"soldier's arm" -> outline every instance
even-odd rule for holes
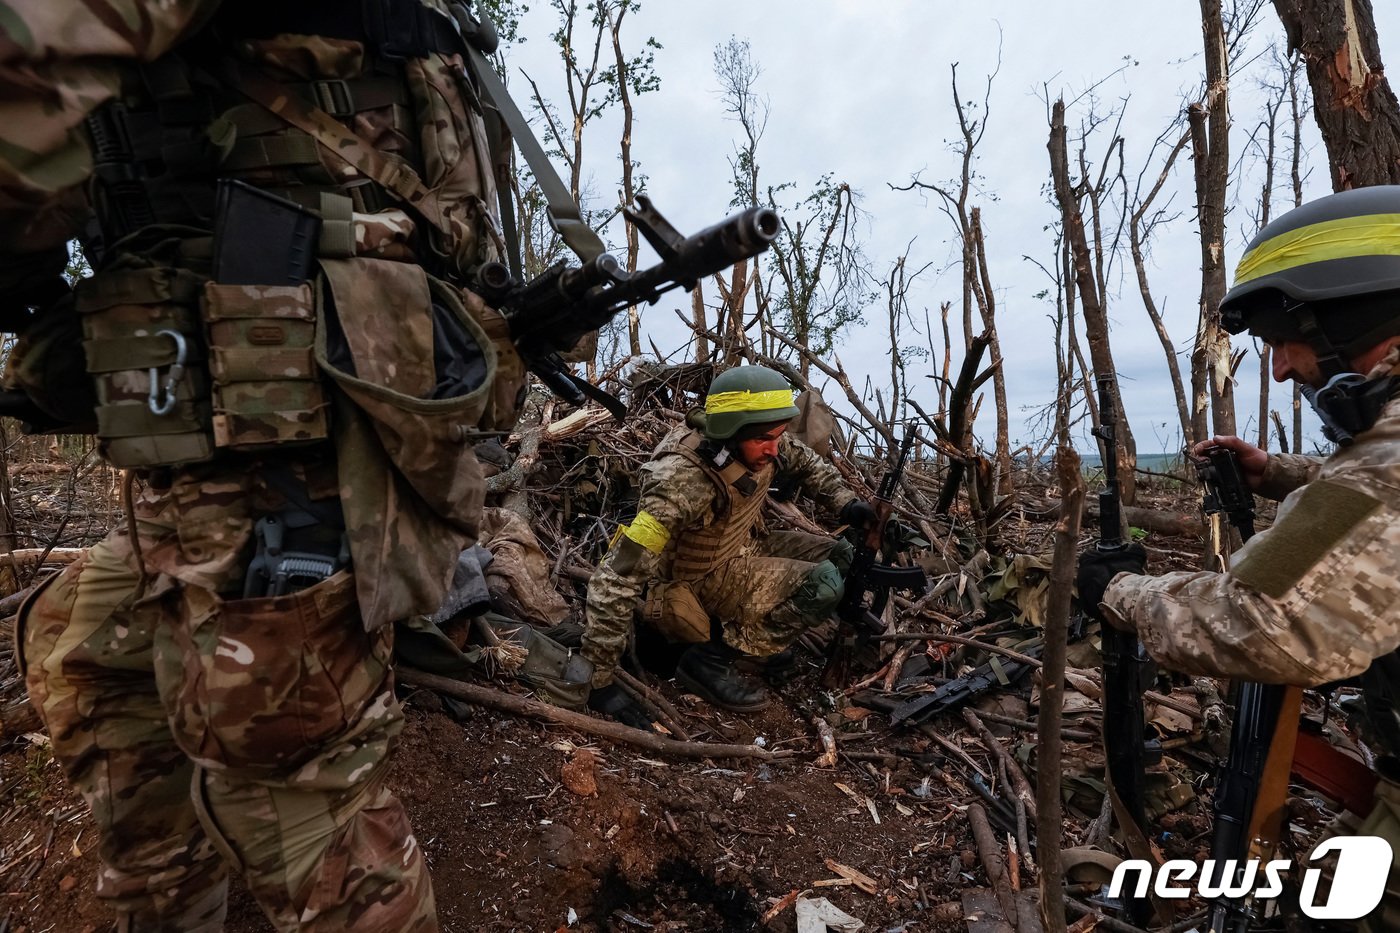
[[[1281,501],[1293,492],[1315,479],[1321,466],[1321,459],[1304,455],[1275,453],[1269,455],[1260,484],[1255,491],[1260,495],[1276,501]]]
[[[202,26],[219,6],[219,0],[183,0],[177,3],[153,3],[148,0],[92,0],[82,3],[0,1],[0,11],[7,24],[0,47],[0,248],[7,252],[36,252],[61,244],[79,231],[86,215],[80,186],[92,172],[92,158],[82,123],[87,116],[118,93],[122,72],[134,63],[154,60]]]
[[[704,517],[712,509],[714,486],[693,464],[673,455],[644,466],[638,512],[589,581],[586,605],[587,614],[581,652],[595,667],[591,686],[602,687],[611,684],[630,632],[635,607],[656,566],[657,559],[674,536]]]
[[[1133,625],[1151,654],[1164,665],[1182,672],[1308,686],[1342,679],[1364,671],[1373,659],[1400,647],[1400,514],[1365,476],[1339,475],[1308,484],[1286,500],[1274,525],[1249,541],[1227,573],[1174,573],[1155,578],[1125,574],[1114,579],[1105,596],[1103,611]]]
[[[785,434],[781,438],[779,452],[782,459],[781,472],[795,478],[809,497],[836,514],[848,503],[857,498],[845,483],[843,478],[833,465],[801,441]]]

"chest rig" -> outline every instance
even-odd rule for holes
[[[678,537],[668,576],[675,581],[694,582],[705,578],[718,566],[736,556],[751,542],[768,494],[775,467],[771,464],[756,474],[749,471],[724,448],[715,448],[698,432],[693,431],[680,439],[670,454],[683,457],[701,469],[714,485],[716,492],[714,520],[699,529],[688,529]]]
[[[213,459],[222,450],[251,452],[319,442],[328,436],[328,398],[316,362],[317,342],[336,338],[316,328],[329,298],[317,275],[317,261],[369,257],[415,264],[446,283],[463,283],[472,268],[500,254],[500,235],[489,203],[496,199],[495,167],[479,100],[459,61],[463,38],[443,15],[416,0],[276,4],[256,0],[232,5],[179,50],[132,71],[121,96],[88,119],[95,166],[90,192],[96,222],[83,243],[97,273],[78,284],[73,303],[81,324],[87,369],[96,389],[96,430],[108,459],[121,468],[180,465]],[[487,334],[505,336],[498,314],[479,302],[466,302]],[[393,328],[393,307],[386,307],[378,320]]]

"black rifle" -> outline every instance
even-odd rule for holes
[[[896,725],[907,720],[917,724],[925,721],[939,714],[961,708],[983,694],[995,689],[1011,686],[1034,667],[1030,663],[1014,659],[994,657],[966,675],[949,681],[930,693],[921,695],[903,703],[890,712],[891,723]],[[1036,644],[1022,651],[1029,657],[1038,658],[1043,649],[1043,644]]]
[[[857,641],[885,631],[881,615],[892,591],[920,592],[927,587],[927,577],[922,568],[915,566],[904,567],[880,563],[878,559],[893,510],[893,499],[903,474],[915,432],[906,430],[896,462],[883,476],[872,502],[876,515],[858,542],[844,582],[844,592],[836,612],[842,628],[854,628]],[[844,680],[851,642],[838,630],[831,657],[821,680],[829,686]]]
[[[1215,819],[1210,856],[1222,876],[1232,862],[1235,883],[1251,857],[1267,858],[1277,843],[1278,821],[1295,739],[1301,691],[1293,687],[1241,682],[1238,687],[1227,757],[1218,772],[1213,808]],[[1245,542],[1254,534],[1254,499],[1232,449],[1212,446],[1191,461],[1205,490],[1203,509],[1207,515],[1224,513]],[[1207,928],[1213,933],[1244,933],[1254,917],[1248,898],[1234,899],[1221,897],[1212,904]],[[1270,792],[1261,796],[1269,769],[1284,769],[1282,789],[1275,773]],[[1274,750],[1276,736],[1279,748]]]
[[[1145,822],[1145,733],[1143,696],[1155,675],[1155,665],[1134,633],[1124,632],[1107,623],[1100,624],[1104,680],[1103,725],[1110,797],[1131,854],[1137,859],[1153,859],[1142,828]],[[1099,552],[1123,551],[1129,545],[1123,534],[1117,463],[1116,404],[1113,376],[1101,374],[1097,380],[1099,407],[1099,425],[1093,433],[1102,440],[1105,487],[1099,494],[1100,536],[1096,546]],[[1128,897],[1126,906],[1130,922],[1141,927],[1150,915],[1151,905],[1146,899]]]
[[[779,232],[779,215],[769,208],[751,207],[691,236],[683,237],[655,208],[646,196],[638,195],[635,206],[623,212],[661,257],[661,263],[629,274],[613,256],[604,252],[583,265],[571,265],[561,260],[527,283],[515,280],[504,263],[488,262],[479,268],[472,288],[501,310],[508,323],[512,339],[531,371],[557,395],[574,404],[582,404],[587,396],[605,405],[620,420],[626,412],[618,401],[572,373],[559,356],[626,307],[656,302],[662,294],[675,288],[692,289],[699,280],[764,251]]]

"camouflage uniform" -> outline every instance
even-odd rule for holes
[[[470,444],[477,432],[513,422],[521,369],[499,315],[459,286],[475,263],[496,257],[495,189],[482,121],[454,50],[433,47],[382,59],[365,39],[324,35],[281,18],[368,11],[371,5],[86,0],[0,3],[0,294],[63,262],[65,244],[94,213],[107,227],[122,179],[96,162],[90,117],[116,98],[157,130],[134,145],[160,144],[140,158],[182,168],[149,180],[155,225],[120,230],[66,309],[81,317],[104,451],[140,477],[131,521],[46,585],[21,610],[17,634],[31,698],[48,726],[56,754],[92,809],[102,833],[98,894],[112,903],[124,930],[215,931],[222,926],[228,865],[240,871],[279,930],[437,930],[425,860],[401,804],[385,785],[386,753],[403,720],[391,686],[392,621],[439,606],[461,549],[475,537],[484,488]],[[243,178],[322,214],[316,281],[291,288],[209,283],[214,181]],[[257,519],[301,503],[341,516],[353,567],[288,596],[240,599]],[[158,437],[123,429],[157,381],[145,369],[172,362],[123,363],[159,327],[179,331],[202,355],[170,395],[191,429]],[[456,327],[477,354],[458,391],[445,392],[439,331]],[[389,30],[426,11],[447,14],[439,0],[393,0]],[[261,345],[270,333],[284,340],[275,351]]]
[[[1158,577],[1118,574],[1106,592],[1102,609],[1135,627],[1152,656],[1174,671],[1263,682],[1313,686],[1361,674],[1375,659],[1400,648],[1400,400],[1391,401],[1374,427],[1321,462],[1296,455],[1270,454],[1261,494],[1283,497],[1273,526],[1255,535],[1234,557],[1229,572],[1175,572]]]
[[[749,655],[766,656],[780,651],[818,621],[812,608],[823,603],[823,594],[804,592],[812,567],[828,559],[844,573],[849,565],[851,549],[845,541],[797,532],[761,533],[761,509],[774,483],[796,481],[810,497],[836,512],[855,498],[836,470],[803,443],[785,434],[780,440],[779,460],[757,474],[743,473],[754,485],[747,495],[732,487],[726,491],[734,504],[724,531],[728,539],[699,555],[691,545],[726,518],[717,474],[678,451],[685,444],[698,442],[699,434],[680,427],[666,436],[642,470],[639,513],[589,582],[582,654],[596,666],[592,686],[601,688],[611,683],[641,599],[678,583],[692,592],[702,610],[720,621],[724,643]]]

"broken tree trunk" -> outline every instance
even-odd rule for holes
[[[1385,76],[1371,0],[1274,0],[1274,5],[1287,34],[1289,49],[1301,51],[1314,97],[1314,113],[1326,146],[1334,191],[1375,185],[1400,183],[1400,105]]]

